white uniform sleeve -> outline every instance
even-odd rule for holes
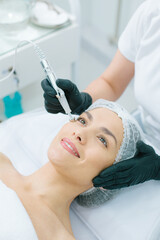
[[[118,47],[121,53],[129,60],[133,62],[135,62],[136,53],[137,53],[140,41],[145,31],[145,24],[147,16],[146,12],[147,12],[148,1],[144,1],[146,2],[143,2],[133,15],[126,27],[124,31],[120,37],[118,44]]]

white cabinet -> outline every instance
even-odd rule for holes
[[[114,1],[106,0],[81,0],[82,12],[82,19],[83,27],[89,26],[88,27],[93,26],[96,28],[97,28],[106,35],[111,35],[114,33],[114,29],[116,18],[118,2],[118,0],[112,0]]]
[[[72,64],[77,60],[78,36],[78,25],[74,22],[69,26],[54,32],[50,32],[44,36],[41,37],[36,41],[45,54],[47,58],[56,71],[59,75],[61,77],[60,69],[64,67],[69,67],[71,72]],[[44,78],[44,74],[41,67],[39,59],[35,52],[33,46],[30,44],[28,44],[22,47],[21,47],[17,55],[16,64],[16,69],[17,75],[20,80],[19,88],[21,89],[36,81],[40,82]],[[3,78],[3,72],[13,66],[13,64],[15,53],[14,48],[13,50],[3,54],[0,57],[0,77]],[[12,78],[12,77],[0,83],[0,98],[1,98],[15,91],[16,89],[16,85]]]
[[[97,28],[107,36],[111,36],[115,34],[115,31],[118,12],[119,10],[119,25],[120,33],[124,28],[133,13],[143,0],[111,0],[113,1],[107,0],[81,0],[82,18],[83,27],[89,26],[93,26]]]
[[[144,0],[121,0],[122,3],[121,4],[120,22],[119,31],[119,35],[121,34],[128,22],[131,17],[136,10],[143,1],[144,3]]]
[[[71,23],[63,28],[56,30],[47,29],[43,29],[29,25],[29,30],[26,29],[26,31],[30,31],[32,39],[28,36],[23,38],[26,39],[36,40],[36,42],[45,54],[46,57],[57,74],[58,78],[68,78],[74,80],[75,68],[78,57],[79,43],[79,26],[77,22],[73,16]],[[41,86],[41,80],[45,78],[39,59],[34,50],[32,44],[26,44],[20,48],[17,55],[16,64],[16,68],[17,76],[20,81],[19,86],[19,90],[22,95],[22,103],[24,111],[32,110],[33,109],[44,105],[43,92]],[[14,59],[15,53],[15,49],[14,49],[19,41],[11,39],[5,40],[5,38],[0,38],[0,78],[2,78],[4,74],[4,71],[6,71],[13,66]],[[0,83],[0,99],[16,91],[17,87],[14,80],[12,76],[4,81]],[[3,111],[4,112],[2,100],[0,102],[0,119],[4,119]],[[38,33],[38,35],[35,39],[32,35],[36,30]]]
[[[86,49],[94,54],[96,58],[98,58],[104,62],[106,62],[107,57],[110,61],[113,56],[115,52],[117,42],[120,35],[124,29],[132,15],[136,9],[144,0],[86,0],[81,0],[82,22],[82,41],[83,45]]]

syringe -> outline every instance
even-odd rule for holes
[[[41,61],[40,61],[43,68],[45,72],[48,79],[57,93],[57,95],[56,96],[64,110],[67,115],[68,113],[69,119],[70,121],[74,121],[75,120],[73,116],[71,114],[71,110],[70,108],[64,92],[63,90],[56,85],[56,82],[57,78],[53,70],[50,66],[47,60],[44,58],[45,59],[41,59]]]

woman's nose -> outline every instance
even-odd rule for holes
[[[86,134],[79,131],[75,131],[74,130],[73,135],[79,143],[84,144],[86,143]]]

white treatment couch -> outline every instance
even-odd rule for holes
[[[73,231],[77,240],[140,240],[160,240],[160,182],[156,181],[150,181],[146,183],[124,189],[113,199],[101,206],[96,208],[85,208],[80,206],[74,201],[71,206],[70,214]],[[12,118],[0,124],[0,150],[8,156],[18,171],[25,175],[30,174],[39,168],[48,161],[47,156],[47,149],[51,141],[64,123],[68,121],[67,115],[59,114],[55,115],[49,114],[42,108]],[[8,226],[8,232],[11,226]]]

